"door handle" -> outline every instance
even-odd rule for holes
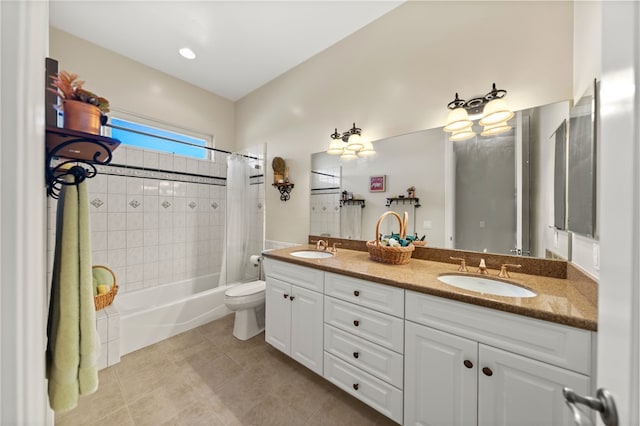
[[[613,397],[607,390],[601,388],[597,390],[596,397],[587,397],[577,394],[571,388],[564,387],[563,390],[565,401],[571,410],[576,426],[581,426],[583,417],[586,417],[583,411],[578,408],[577,404],[585,405],[590,409],[598,411],[605,426],[619,426],[617,410]]]

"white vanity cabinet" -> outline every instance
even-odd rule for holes
[[[403,422],[403,390],[404,316],[404,293],[403,289],[326,272],[325,277],[324,328],[324,377],[337,386],[399,423]]]
[[[265,341],[318,374],[323,375],[323,293],[324,272],[317,270],[264,258],[266,281]]]
[[[443,299],[416,292],[406,291],[405,353],[405,425],[443,425],[572,425],[572,418],[562,395],[562,386],[568,386],[582,394],[591,394],[592,332]]]

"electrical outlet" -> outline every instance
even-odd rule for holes
[[[432,229],[432,221],[430,220],[426,220],[424,221],[423,222],[423,228],[426,229]]]
[[[480,221],[479,223],[479,227],[481,228],[485,228],[486,223],[484,222],[486,221]]]
[[[553,239],[554,248],[556,248],[557,249],[559,245],[558,236],[558,231],[554,231],[554,241]]]
[[[597,270],[599,270],[600,266],[599,251],[599,244],[594,243],[592,247],[593,259],[593,267]]]

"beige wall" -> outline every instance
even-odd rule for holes
[[[55,28],[50,28],[50,45],[49,56],[59,61],[59,68],[79,74],[81,79],[86,81],[85,88],[109,99],[112,107],[145,116],[181,127],[214,136],[214,143],[217,148],[232,150],[235,144],[234,121],[234,106],[233,102],[122,56]]]
[[[573,96],[573,7],[571,2],[409,2],[247,96],[236,103],[236,134],[238,148],[267,142],[268,166],[273,156],[282,156],[290,167],[290,177],[295,184],[290,201],[280,202],[277,191],[267,187],[267,239],[294,242],[305,242],[309,227],[309,188],[310,154],[326,149],[329,134],[336,126],[340,132],[348,129],[354,120],[374,140],[443,125],[446,119],[446,105],[457,92],[468,98],[486,93],[494,82],[509,92],[507,99],[514,110],[565,100]],[[272,181],[272,169],[267,167],[267,183]]]

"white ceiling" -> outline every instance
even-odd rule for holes
[[[50,4],[50,25],[231,100],[235,101],[344,38],[398,6],[404,1],[205,1],[159,1],[147,0],[127,1],[79,0],[71,1],[53,0]],[[184,46],[190,47],[198,55],[195,60],[186,60],[177,53]]]

